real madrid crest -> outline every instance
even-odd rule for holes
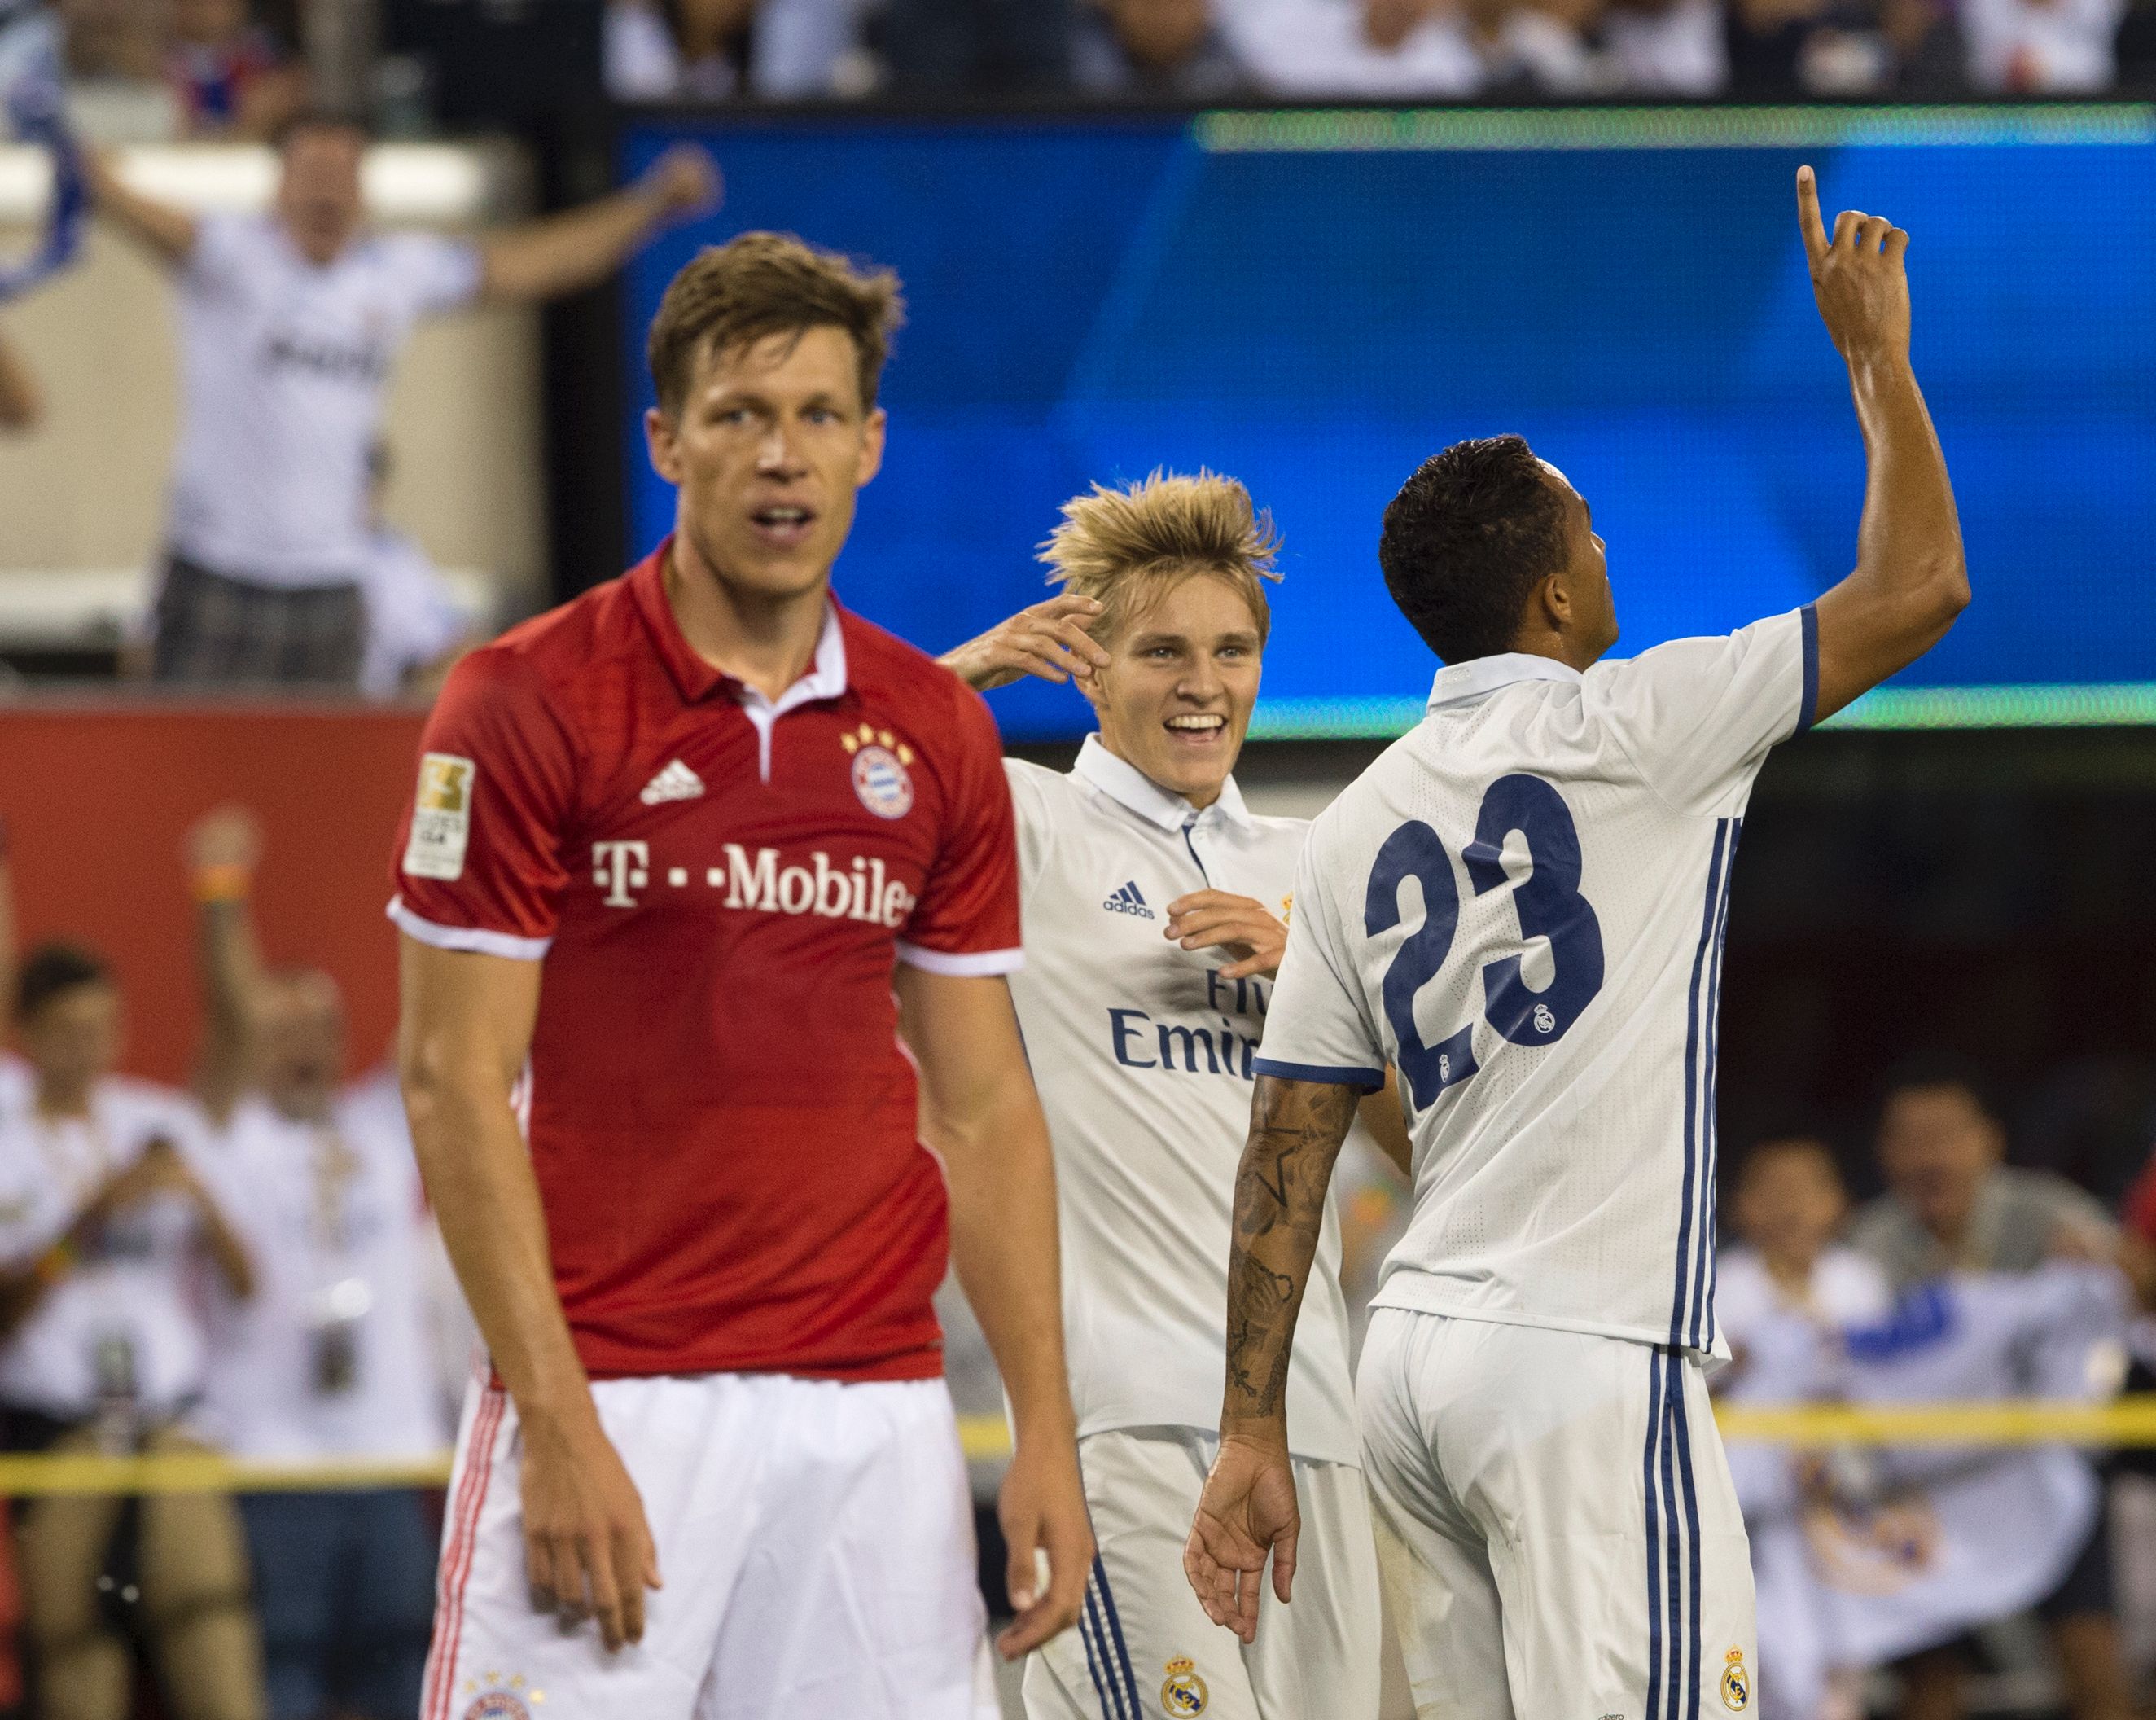
[[[1721,1681],[1721,1696],[1724,1706],[1733,1712],[1743,1712],[1748,1707],[1751,1692],[1751,1685],[1741,1648],[1733,1647],[1727,1651],[1725,1670]]]
[[[1209,1701],[1207,1687],[1194,1669],[1194,1662],[1188,1657],[1179,1656],[1168,1661],[1164,1667],[1168,1676],[1161,1689],[1161,1699],[1165,1713],[1179,1720],[1203,1714]]]
[[[912,750],[887,730],[878,730],[865,723],[841,737],[841,747],[852,757],[851,778],[855,791],[864,806],[877,817],[895,820],[904,817],[913,806],[914,793],[908,767],[914,761]]]

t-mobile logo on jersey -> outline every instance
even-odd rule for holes
[[[917,900],[902,881],[888,877],[883,859],[857,856],[842,865],[822,851],[811,851],[808,865],[782,865],[777,849],[760,848],[752,854],[738,844],[725,844],[726,865],[705,868],[700,880],[707,888],[726,891],[724,907],[839,919],[896,928],[904,926]],[[593,876],[606,906],[632,909],[640,904],[632,891],[645,888],[650,877],[649,845],[642,841],[602,841],[593,846]],[[686,888],[692,881],[690,868],[676,865],[666,870],[664,881],[673,889]]]
[[[601,841],[593,845],[593,882],[604,892],[601,900],[608,906],[633,907],[638,904],[629,891],[643,887],[648,881],[649,845],[642,841]]]

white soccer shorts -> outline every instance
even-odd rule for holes
[[[1368,1498],[1361,1473],[1352,1466],[1300,1461],[1294,1463],[1301,1528],[1291,1604],[1281,1607],[1264,1579],[1255,1642],[1249,1647],[1206,1617],[1183,1571],[1183,1548],[1218,1439],[1196,1430],[1166,1428],[1102,1432],[1081,1440],[1081,1466],[1099,1550],[1080,1625],[1029,1656],[1022,1687],[1028,1720],[1375,1720],[1379,1700],[1380,1594]]]
[[[1594,1335],[1379,1308],[1373,1316],[1359,1366],[1358,1401],[1386,1597],[1399,1632],[1417,1714],[1430,1720],[1688,1720],[1748,1712],[1756,1704],[1754,1592],[1743,1523],[1698,1363],[1686,1353]]]
[[[569,1629],[532,1607],[523,1544],[517,1414],[499,1386],[479,1381],[466,1398],[450,1492],[421,1720],[994,1720],[998,1712],[985,1656],[970,1498],[950,1399],[942,1380],[845,1384],[774,1375],[717,1374],[597,1381],[592,1389],[601,1422],[636,1484],[656,1543],[663,1588],[647,1593],[644,1640],[608,1655],[592,1621]]]

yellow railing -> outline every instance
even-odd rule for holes
[[[2156,1446],[2156,1394],[2123,1397],[2107,1404],[2037,1401],[1948,1403],[1903,1405],[1753,1407],[1722,1405],[1717,1419],[1727,1441],[1802,1446],[1855,1444],[1901,1445],[2017,1445],[2059,1442],[2094,1446]],[[1001,1417],[961,1417],[961,1436],[969,1459],[994,1459],[1009,1455],[1009,1438]]]
[[[1857,1444],[2008,1445],[2056,1442],[2092,1446],[2156,1446],[2156,1394],[2124,1397],[2107,1404],[2034,1401],[1772,1408],[1722,1406],[1717,1418],[1728,1441],[1807,1446]],[[85,1455],[0,1456],[0,1497],[60,1494],[327,1491],[444,1486],[449,1475],[449,1458],[298,1463],[235,1460],[207,1453],[175,1453],[136,1458]],[[964,1455],[971,1461],[993,1461],[1009,1456],[1011,1440],[1002,1417],[976,1415],[958,1419]]]

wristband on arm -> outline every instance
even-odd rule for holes
[[[198,868],[193,874],[190,883],[195,900],[204,906],[245,901],[251,890],[251,870],[243,864],[229,863]]]

